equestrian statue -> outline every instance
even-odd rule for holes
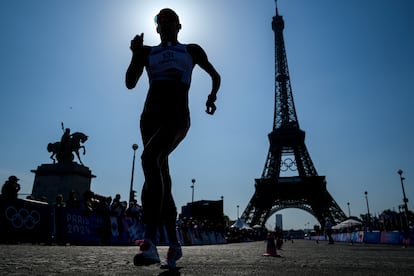
[[[68,128],[64,129],[63,122],[62,124],[62,130],[65,129],[60,141],[53,143],[49,143],[47,147],[48,152],[50,152],[53,154],[49,157],[53,160],[53,163],[56,163],[56,158],[58,163],[71,163],[74,159],[74,151],[81,165],[83,165],[79,153],[79,149],[83,149],[83,156],[86,152],[85,146],[80,144],[85,143],[88,138],[88,136],[81,132],[70,133],[70,129]]]

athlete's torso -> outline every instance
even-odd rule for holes
[[[164,46],[160,45],[152,47],[145,46],[144,63],[148,76],[150,85],[143,113],[150,117],[154,116],[159,117],[170,116],[174,117],[179,116],[188,116],[189,112],[188,107],[188,91],[190,86],[193,67],[203,59],[205,54],[201,47],[195,44],[179,44]]]
[[[191,81],[191,76],[194,65],[192,55],[187,50],[187,45],[180,44],[164,46],[160,45],[151,48],[148,57],[146,68],[150,83],[166,80],[171,81],[178,81],[190,86]]]

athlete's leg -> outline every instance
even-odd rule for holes
[[[169,171],[168,158],[166,158],[161,168],[163,184],[164,188],[164,195],[162,207],[162,219],[166,229],[168,238],[170,244],[175,245],[179,244],[176,233],[176,225],[177,211],[175,203],[172,194],[172,183]]]
[[[161,179],[157,179],[157,177],[160,173],[156,165],[149,169],[149,162],[144,163],[143,158],[141,157],[145,180],[142,188],[141,197],[142,209],[143,211],[142,220],[144,224],[144,239],[151,240],[155,245],[157,241],[157,236],[158,224],[157,217],[159,217],[159,213],[157,210],[157,205],[161,202],[162,192],[162,185]],[[148,118],[142,117],[140,122],[141,134],[145,153],[147,145],[150,145],[151,138],[159,131],[160,126],[160,122],[153,118]]]
[[[172,152],[185,136],[189,127],[189,120],[173,121],[168,124],[161,125],[156,131],[152,131],[152,136],[147,136],[143,134],[144,146],[144,150],[142,156],[142,163],[145,179],[144,186],[142,192],[143,220],[147,226],[145,237],[151,239],[155,244],[156,231],[157,227],[163,219],[162,214],[164,202],[168,206],[175,206],[171,194],[171,181],[168,169],[168,164],[167,157]],[[141,123],[141,128],[145,130],[145,123]],[[166,187],[164,184],[164,179],[166,182]],[[166,160],[165,166],[163,165]]]

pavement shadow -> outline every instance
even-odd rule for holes
[[[174,269],[167,270],[157,275],[160,276],[177,276],[181,275],[180,271],[179,270],[183,267],[178,267]]]

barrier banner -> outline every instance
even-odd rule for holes
[[[37,243],[78,244],[84,244],[115,245],[126,244],[133,245],[135,241],[143,238],[144,227],[138,218],[125,216],[119,217],[114,217],[104,213],[98,213],[92,210],[86,210],[82,208],[76,209],[65,207],[56,207],[43,202],[19,199],[11,200],[6,200],[0,196],[0,243],[13,243],[24,242]],[[205,231],[196,227],[183,229],[180,227],[177,228],[177,236],[183,245],[192,245],[228,243],[223,234],[211,231]],[[159,240],[160,244],[168,244],[168,240],[165,228],[160,231]]]
[[[356,231],[358,232],[354,232],[352,233],[353,237],[353,241],[358,243],[362,243],[364,238],[364,231]]]
[[[143,239],[144,229],[144,228],[143,224],[139,223],[139,222],[137,219],[129,217],[125,217],[124,220],[125,227],[126,227],[128,242],[136,242],[134,241]]]
[[[372,231],[374,232],[364,232],[363,242],[366,243],[379,243],[381,238],[381,233],[377,231]]]
[[[381,232],[381,236],[380,241],[381,243],[394,244],[399,244],[400,242],[400,232]]]
[[[143,225],[138,223],[137,219],[129,217],[100,216],[92,212],[86,212],[80,209],[60,208],[55,208],[55,236],[57,242],[72,243],[114,244],[133,244],[135,240],[143,239]]]
[[[30,200],[17,199],[13,200],[8,200],[0,199],[0,240],[7,243],[22,242],[51,242],[52,234],[52,226],[51,228],[52,214],[51,209],[48,204],[43,203]]]
[[[104,242],[105,238],[105,225],[103,217],[99,217],[92,213],[88,213],[84,211],[79,209],[63,208],[55,208],[55,222],[56,230],[55,234],[57,242],[78,243],[97,243]]]

